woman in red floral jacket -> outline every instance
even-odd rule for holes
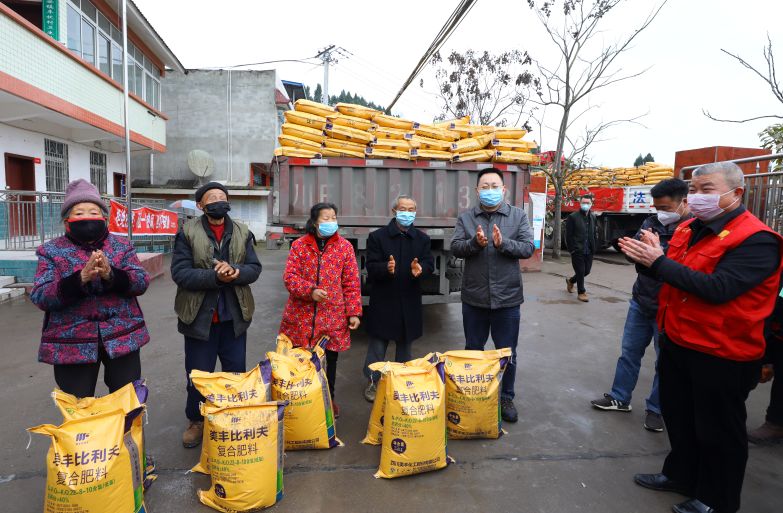
[[[307,234],[292,243],[284,274],[284,283],[290,295],[281,322],[280,331],[291,339],[294,345],[312,348],[322,336],[329,336],[329,341],[326,347],[326,372],[331,394],[333,399],[338,353],[350,348],[350,331],[359,327],[362,309],[360,279],[353,246],[337,233],[337,207],[330,203],[318,203],[312,207],[306,227]],[[334,408],[335,418],[340,414],[335,403]]]

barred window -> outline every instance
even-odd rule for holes
[[[93,185],[95,185],[101,194],[106,194],[107,184],[106,154],[94,151],[90,151],[90,180]]]
[[[54,140],[45,139],[45,160],[46,190],[50,192],[64,192],[69,181],[68,158],[68,145]]]

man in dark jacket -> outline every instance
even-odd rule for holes
[[[601,410],[631,412],[631,397],[637,383],[642,358],[652,339],[657,356],[659,351],[657,322],[658,298],[662,282],[653,277],[640,273],[634,285],[623,333],[621,347],[621,355],[618,359],[611,392],[606,394],[600,399],[591,401],[592,406]],[[680,223],[690,218],[687,205],[688,184],[682,180],[674,178],[662,181],[654,186],[650,191],[657,214],[646,219],[635,237],[640,240],[642,231],[651,231],[657,234],[664,250],[668,247],[668,243]],[[656,371],[650,394],[646,401],[646,414],[644,426],[649,431],[662,432],[664,428],[661,412],[658,383],[658,375]]]
[[[391,211],[394,217],[387,226],[371,233],[368,238],[366,267],[368,272],[368,281],[371,287],[369,307],[365,314],[365,325],[370,336],[364,370],[369,383],[365,391],[365,398],[372,403],[375,399],[376,385],[381,373],[371,373],[368,367],[372,363],[383,361],[390,341],[395,341],[395,362],[405,362],[411,359],[411,342],[422,335],[422,310],[420,281],[434,272],[434,260],[430,250],[431,244],[429,236],[412,225],[416,216],[417,204],[411,196],[401,195],[395,201]]]
[[[227,214],[230,209],[226,189],[221,183],[209,182],[196,191],[195,198],[198,206],[206,214],[186,222],[176,236],[171,265],[172,278],[178,287],[174,308],[178,316],[178,329],[185,337],[185,364],[187,377],[193,369],[214,373],[218,357],[224,372],[245,372],[246,333],[251,321],[255,305],[249,285],[257,280],[261,271],[261,264],[254,251],[254,236],[244,224],[232,220]],[[199,403],[205,400],[188,379],[186,413],[190,423],[183,435],[183,445],[187,448],[195,447],[202,441],[203,419],[199,411]]]
[[[774,312],[767,322],[766,339],[767,343],[764,366],[762,372],[761,382],[765,383],[774,378],[771,388],[769,405],[766,414],[765,422],[758,428],[748,433],[748,437],[751,442],[758,444],[767,444],[783,441],[783,276],[781,282],[781,289],[777,298]]]
[[[516,366],[516,349],[518,341],[520,318],[520,305],[524,300],[519,260],[531,257],[534,251],[533,234],[525,211],[509,204],[504,200],[506,191],[501,170],[494,168],[485,168],[478,173],[477,191],[479,204],[459,215],[451,244],[451,250],[456,257],[465,259],[461,291],[463,323],[467,350],[483,350],[490,334],[496,348],[512,348],[512,358],[504,373],[501,386],[501,413],[503,420],[515,423],[518,419],[517,411],[513,403]]]
[[[583,195],[580,199],[580,210],[571,214],[566,220],[566,244],[571,256],[572,266],[575,272],[574,276],[566,279],[567,291],[572,294],[576,283],[579,301],[589,302],[584,283],[585,277],[590,274],[594,255],[597,248],[596,215],[591,212],[593,200],[592,195]]]

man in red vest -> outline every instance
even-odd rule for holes
[[[637,484],[655,490],[681,493],[691,499],[673,507],[675,513],[733,513],[739,510],[742,485],[748,453],[745,400],[758,381],[765,349],[764,322],[773,311],[780,276],[783,239],[746,210],[741,201],[744,190],[742,170],[733,163],[722,162],[701,166],[694,171],[688,195],[688,206],[695,219],[681,224],[675,232],[664,255],[656,235],[645,234],[642,241],[626,238],[619,241],[623,252],[664,283],[660,293],[658,315],[660,354],[658,366],[662,412],[672,448],[659,474],[638,474],[633,478]]]

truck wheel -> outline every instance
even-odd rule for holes
[[[447,266],[446,277],[449,281],[449,292],[457,292],[461,290],[461,285],[463,274],[463,269],[461,263],[457,264],[450,261]]]

